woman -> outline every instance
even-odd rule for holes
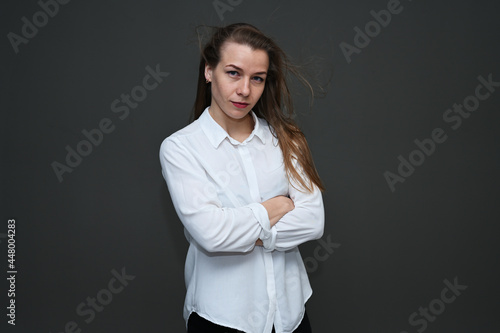
[[[324,211],[321,193],[323,187],[314,165],[304,136],[291,119],[292,103],[285,79],[286,71],[292,71],[283,52],[275,43],[256,28],[248,24],[233,24],[216,30],[202,52],[199,68],[198,88],[194,111],[194,122],[173,134],[162,143],[160,153],[163,175],[167,183],[175,209],[185,228],[185,235],[190,244],[185,267],[186,294],[184,312],[188,332],[311,332],[304,305],[312,293],[304,265],[297,246],[307,241],[321,238],[324,226]]]

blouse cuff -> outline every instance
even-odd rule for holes
[[[258,203],[254,203],[249,205],[249,207],[258,221],[262,228],[259,237],[263,241],[263,246],[266,252],[274,251],[276,243],[277,233],[276,228],[271,228],[268,213],[264,206]]]
[[[261,233],[260,239],[262,240],[265,253],[266,252],[270,252],[274,251],[276,247],[277,233],[277,229],[274,227],[272,227],[269,233],[264,233],[264,229]]]

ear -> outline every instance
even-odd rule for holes
[[[211,67],[206,63],[205,66],[205,77],[208,82],[211,82],[212,80],[212,74],[213,72]]]

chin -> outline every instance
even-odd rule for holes
[[[245,118],[247,116],[248,112],[243,113],[239,112],[241,113],[226,113],[226,115],[230,118],[237,120],[239,120]]]
[[[232,118],[239,119],[243,118],[249,114],[251,110],[250,105],[247,107],[243,109],[239,109],[231,105],[231,106],[227,112],[225,112],[227,116],[228,116]]]

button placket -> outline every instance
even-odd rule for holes
[[[237,146],[243,165],[243,169],[245,173],[250,191],[253,202],[261,202],[261,198],[255,169],[249,149],[245,143]],[[274,266],[271,252],[263,252],[266,274],[267,290],[269,301],[269,311],[266,320],[266,327],[272,327],[274,316],[276,309],[276,290],[274,272]]]

